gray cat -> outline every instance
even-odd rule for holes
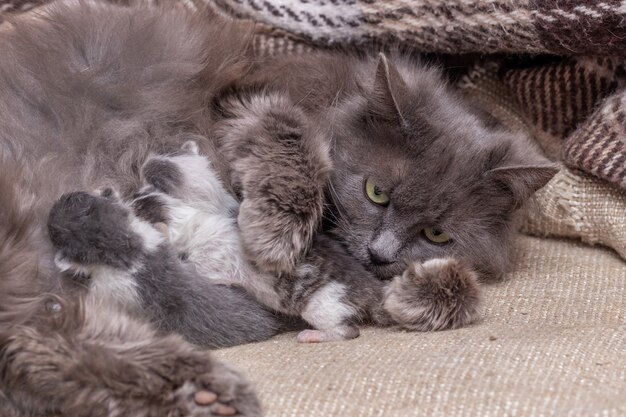
[[[436,259],[413,265],[402,274],[388,281],[380,280],[347,253],[332,235],[320,233],[315,236],[311,248],[292,272],[280,274],[263,273],[246,261],[240,240],[236,217],[239,205],[228,193],[206,158],[198,153],[197,145],[193,142],[185,143],[180,153],[150,157],[142,168],[142,176],[148,184],[127,203],[138,216],[161,230],[171,245],[189,265],[208,280],[242,287],[269,308],[289,315],[302,316],[315,330],[305,330],[298,335],[299,342],[318,342],[347,339],[359,336],[358,324],[369,322],[384,326],[397,324],[410,330],[420,330],[426,320],[423,300],[429,294],[422,294],[421,280],[429,281],[429,275],[448,272],[451,276],[437,278],[456,291],[443,297],[449,299],[449,306],[443,299],[441,305],[453,310],[460,309],[451,315],[446,309],[437,313],[441,322],[435,325],[441,328],[456,327],[456,323],[445,322],[450,319],[464,322],[476,315],[478,292],[473,283],[475,279],[473,271],[456,259]],[[98,221],[106,222],[114,229],[122,223],[97,216]],[[200,316],[203,306],[198,304],[195,319],[202,321]],[[83,216],[83,222],[93,222],[94,215]],[[135,279],[139,288],[142,278],[140,272]],[[58,223],[57,228],[68,230],[68,226]],[[93,239],[101,244],[104,239]],[[82,225],[81,230],[91,229]],[[441,263],[449,264],[444,269]]]
[[[0,282],[0,401],[27,415],[225,415],[236,409],[243,415],[258,415],[258,406],[243,380],[182,339],[154,332],[154,326],[186,332],[190,341],[222,340],[224,344],[261,339],[281,328],[283,320],[234,288],[219,288],[239,303],[214,313],[225,317],[242,309],[259,317],[245,333],[214,325],[211,337],[194,340],[191,322],[164,325],[158,313],[169,308],[167,290],[148,280],[137,294],[153,291],[155,321],[150,326],[111,302],[86,297],[76,278],[58,268],[66,264],[48,236],[46,221],[53,205],[64,193],[113,186],[126,198],[141,189],[141,168],[149,155],[176,152],[188,139],[194,139],[240,204],[237,220],[246,254],[259,271],[288,277],[314,251],[320,236],[341,247],[364,268],[382,280],[404,275],[419,284],[400,296],[421,304],[419,330],[431,330],[462,326],[475,319],[475,299],[457,288],[477,288],[477,280],[497,279],[506,268],[509,230],[514,211],[556,172],[521,137],[486,127],[441,81],[438,73],[403,58],[358,58],[330,52],[262,61],[250,58],[248,49],[251,27],[200,13],[190,16],[185,11],[57,2],[0,34]],[[450,270],[457,262],[465,265],[462,276]],[[170,255],[176,276],[181,265]],[[412,314],[402,306],[395,315]],[[32,367],[49,370],[32,375]],[[73,355],[95,349],[97,354]]]

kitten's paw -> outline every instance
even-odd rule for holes
[[[384,308],[391,316],[396,323],[409,330],[424,331],[451,329],[462,327],[474,321],[478,315],[478,308],[480,300],[480,290],[476,273],[462,261],[452,258],[437,258],[421,263],[412,263],[401,276],[396,276],[387,288],[384,304]]]
[[[360,333],[358,328],[351,326],[346,326],[335,331],[321,330],[315,330],[309,329],[301,331],[297,336],[297,341],[300,343],[321,343],[326,342],[347,340],[357,338]]]
[[[181,416],[205,417],[222,416],[235,416],[256,417],[262,415],[260,405],[253,391],[243,377],[223,364],[215,361],[212,371],[204,374],[192,381],[187,381],[176,393],[182,405]]]
[[[153,224],[153,226],[167,241],[171,241],[171,237],[169,227],[166,223],[162,222],[158,222]]]
[[[238,222],[240,229],[240,233],[247,256],[261,269],[268,272],[291,272],[298,261],[310,247],[313,235],[317,227],[318,219],[317,213],[311,215],[295,210],[290,210],[287,206],[283,211],[278,207],[270,194],[267,199],[244,199],[239,209]]]

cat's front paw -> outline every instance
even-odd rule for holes
[[[451,329],[462,327],[474,321],[478,315],[478,308],[480,301],[480,290],[477,276],[471,267],[464,262],[453,258],[437,258],[421,263],[412,263],[401,276],[396,276],[387,289],[384,304],[384,308],[396,323],[409,330],[424,331]]]
[[[191,381],[187,381],[176,393],[182,407],[179,412],[180,416],[198,417],[233,416],[258,417],[262,415],[259,402],[250,386],[242,376],[225,365],[219,362],[213,362],[212,371],[201,375]]]
[[[241,236],[246,254],[258,267],[267,272],[290,272],[310,247],[314,231],[316,230],[320,213],[315,212],[308,215],[287,209],[283,210],[277,209],[274,203],[260,199],[244,199],[239,210],[238,221]]]

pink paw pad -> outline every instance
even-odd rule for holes
[[[297,337],[297,341],[300,343],[319,343],[323,342],[327,340],[324,332],[317,330],[312,330],[308,329],[310,330],[305,330],[300,332]]]

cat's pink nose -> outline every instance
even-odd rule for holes
[[[368,248],[371,264],[378,266],[383,266],[394,262],[402,245],[401,241],[396,236],[392,230],[385,230],[377,236],[369,243]]]

